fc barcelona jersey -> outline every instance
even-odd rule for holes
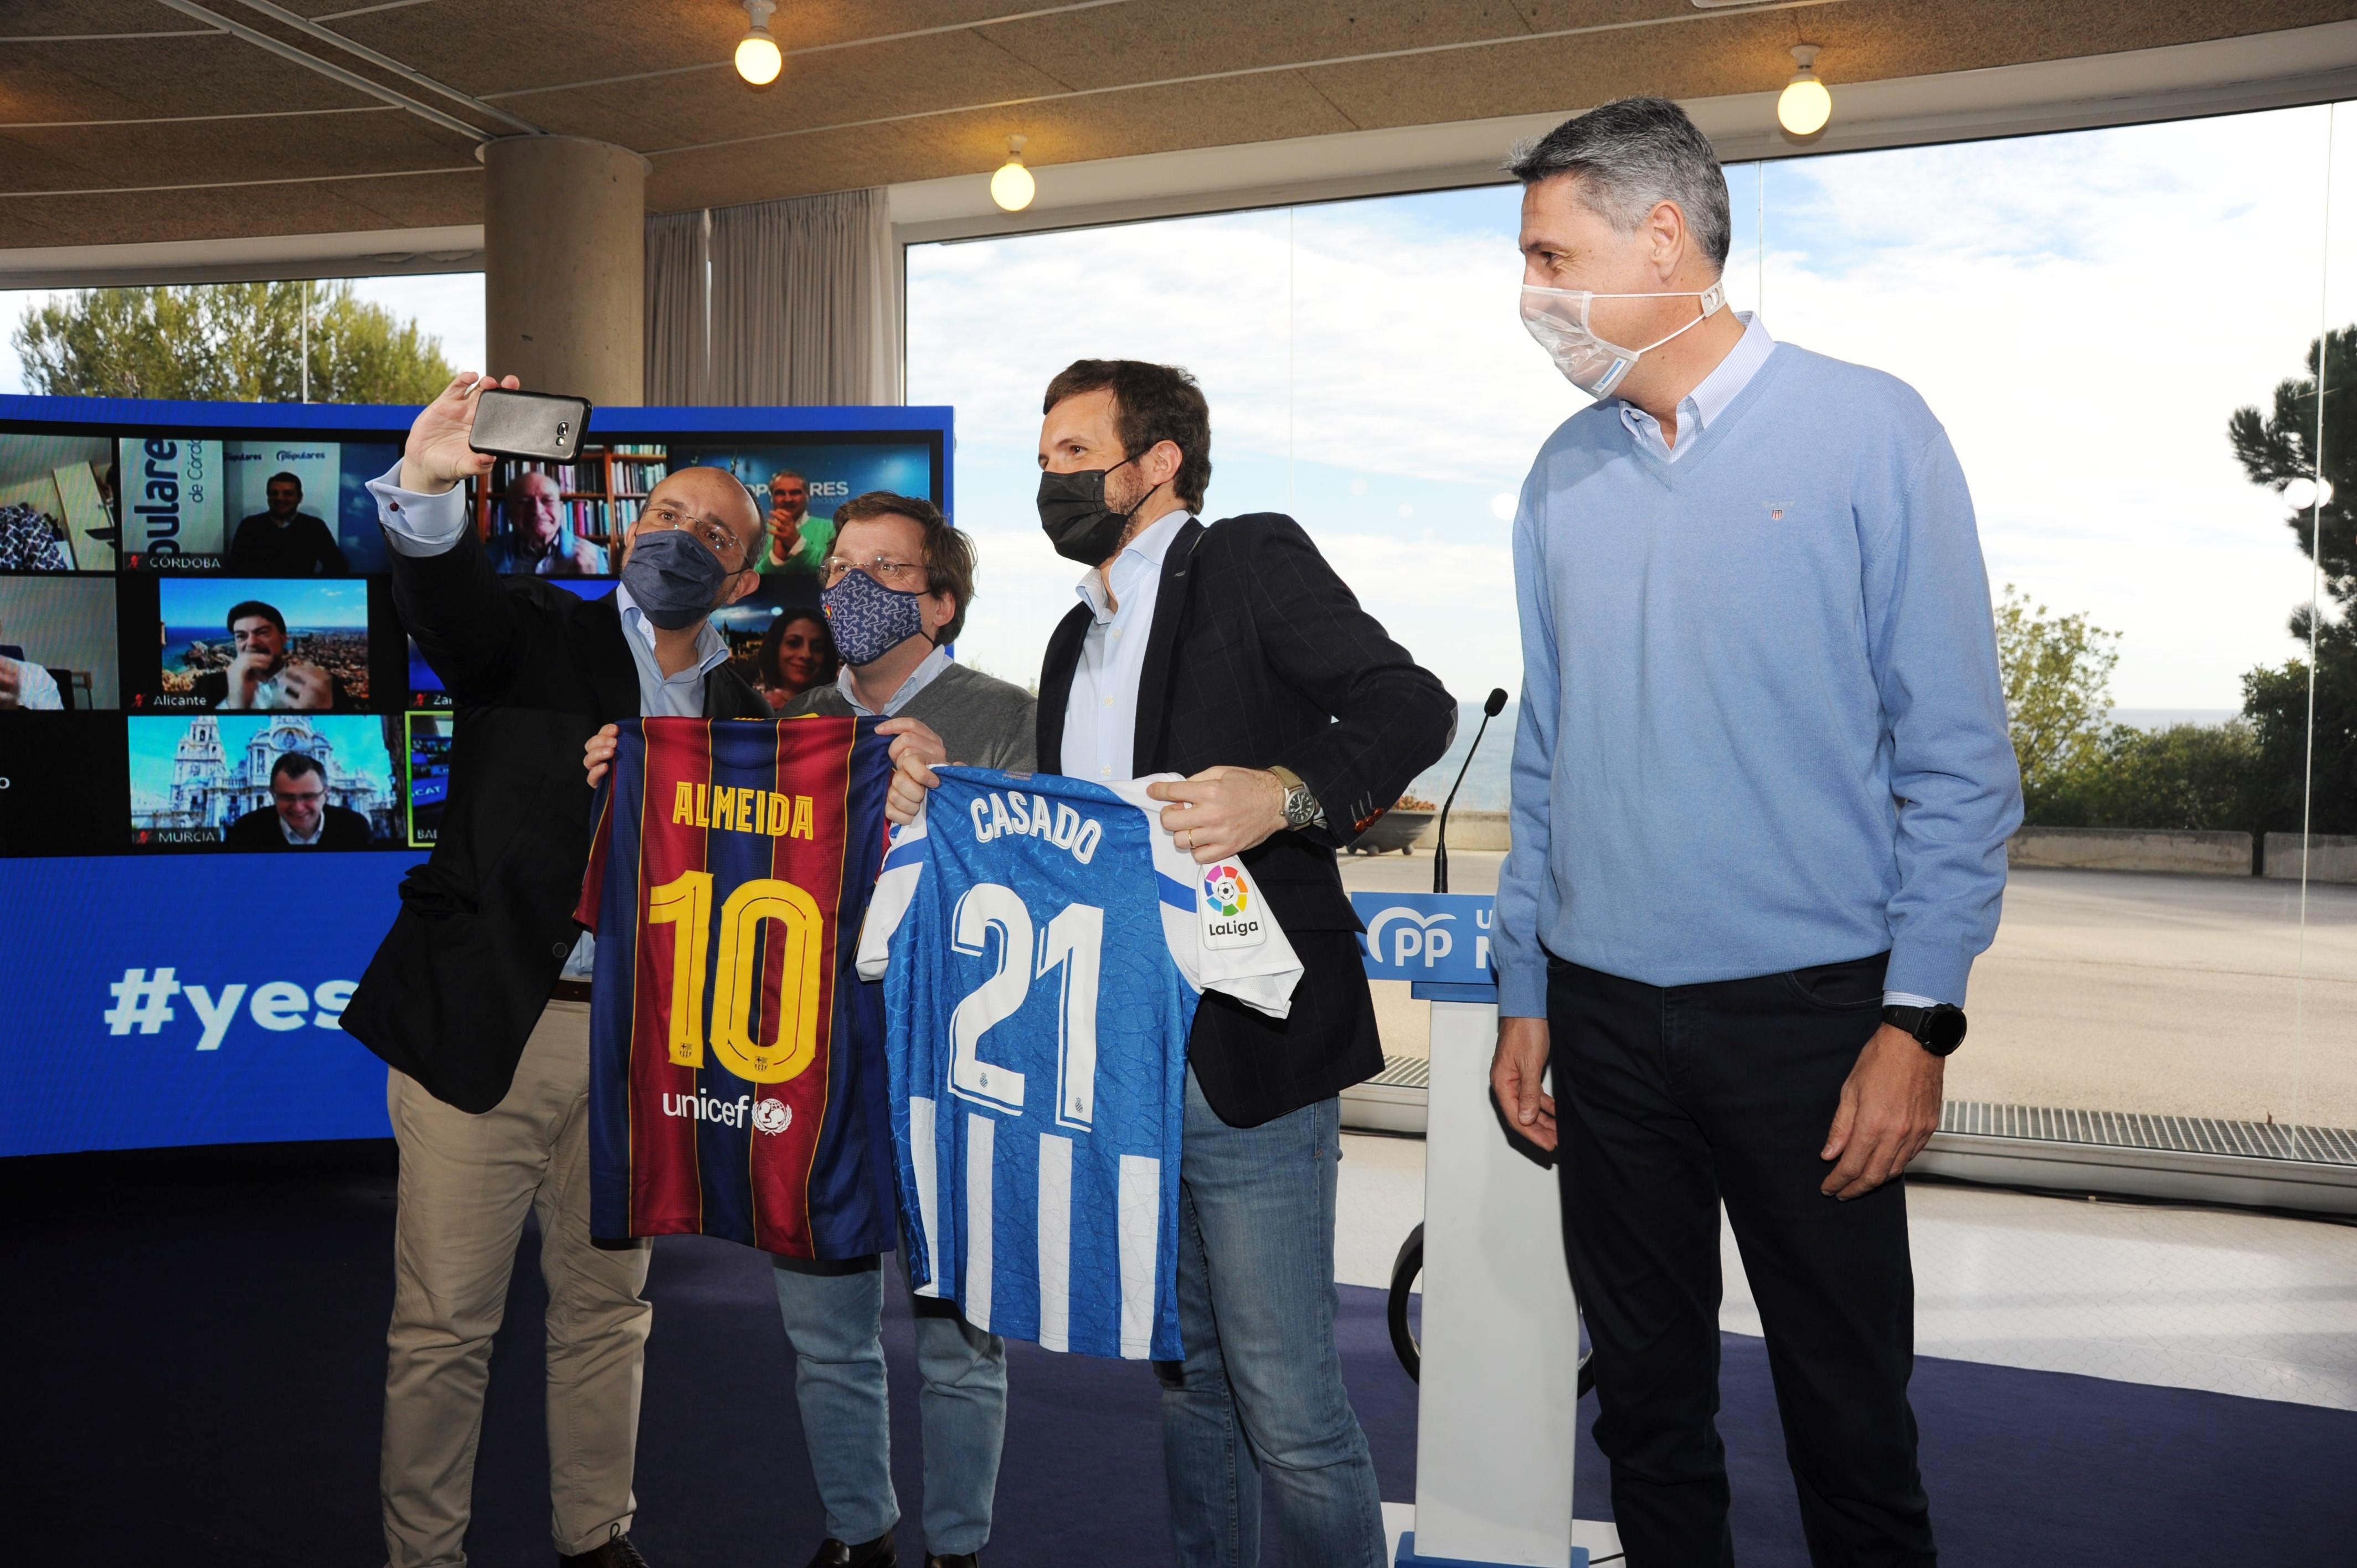
[[[716,1235],[791,1257],[842,1259],[890,1251],[898,1243],[878,989],[855,973],[856,939],[885,847],[889,738],[876,736],[874,720],[811,716],[771,723],[657,717],[624,724],[599,810],[578,919],[596,933],[590,1090],[593,1235],[612,1239],[683,1233]]]

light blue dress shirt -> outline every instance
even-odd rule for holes
[[[615,597],[638,678],[641,716],[702,716],[709,672],[730,657],[726,640],[706,618],[696,629],[696,661],[673,675],[662,671],[655,649],[655,629],[624,586],[617,585]],[[420,557],[438,555],[457,546],[468,523],[462,486],[436,494],[407,491],[399,485],[399,463],[366,487],[377,501],[389,548],[401,554]],[[588,980],[593,969],[594,938],[584,932],[561,973],[566,980]]]
[[[1757,313],[1738,313],[1737,318],[1745,324],[1745,332],[1721,362],[1677,405],[1678,442],[1674,448],[1664,440],[1660,421],[1626,400],[1619,403],[1620,418],[1634,438],[1666,461],[1675,462],[1693,447],[1696,437],[1717,418],[1765,363],[1776,345]]]
[[[1063,775],[1100,781],[1135,777],[1135,744],[1138,691],[1167,550],[1191,514],[1182,508],[1154,522],[1130,542],[1110,565],[1110,603],[1106,575],[1092,569],[1078,583],[1076,593],[1090,607],[1093,618],[1084,638],[1067,702],[1060,761]]]
[[[896,716],[902,708],[949,667],[951,661],[947,651],[938,646],[931,650],[879,709],[871,709],[863,703],[855,688],[852,669],[847,664],[838,672],[837,692],[858,715],[885,718]]]

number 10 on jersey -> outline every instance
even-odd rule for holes
[[[1097,1053],[1097,1012],[1104,913],[1098,906],[1069,904],[1037,932],[1031,913],[1018,894],[1004,885],[983,883],[973,886],[959,901],[952,921],[952,946],[967,956],[988,957],[992,933],[997,935],[996,970],[959,1003],[952,1016],[951,1088],[960,1096],[1018,1115],[1025,1109],[1028,1085],[1025,1072],[982,1058],[984,1035],[1022,1009],[1035,983],[1059,975],[1057,1063],[1053,1119],[1058,1124],[1085,1131],[1092,1124]]]
[[[774,878],[753,878],[741,883],[722,903],[716,943],[717,956],[711,1047],[722,1065],[740,1079],[756,1084],[789,1081],[806,1070],[816,1058],[823,924],[820,909],[807,891]],[[650,934],[659,924],[673,926],[669,1058],[674,1065],[703,1069],[706,1040],[703,1010],[715,876],[707,871],[692,871],[650,890],[643,922]],[[772,942],[783,942],[780,990],[770,1008],[770,1039],[759,1039],[753,1026],[754,995],[766,969],[758,946],[763,922],[778,925]]]

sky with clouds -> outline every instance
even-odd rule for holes
[[[1974,489],[1991,578],[2123,633],[2114,697],[2126,709],[2229,709],[2244,670],[2297,654],[2284,622],[2310,583],[2277,499],[2246,484],[2223,438],[2227,415],[2296,371],[2319,321],[2357,318],[2357,121],[2309,108],[2175,124],[1734,166],[1729,295],[1785,340],[1893,371],[1921,390],[1949,429]],[[1500,187],[914,248],[908,252],[909,399],[955,406],[957,516],[981,543],[980,589],[960,653],[1007,676],[1029,678],[1076,574],[1046,546],[1032,507],[1039,392],[1057,368],[1082,355],[1141,357],[1187,364],[1203,382],[1215,417],[1210,514],[1278,508],[1297,515],[1373,612],[1464,699],[1520,683],[1506,518],[1531,456],[1551,428],[1584,403],[1524,335],[1515,316],[1517,190]],[[357,280],[358,292],[422,323],[457,366],[481,360],[480,275]],[[0,342],[0,391],[24,391],[13,349]],[[0,322],[13,322],[39,294],[0,293]],[[2328,139],[2341,196],[2327,244]]]
[[[1734,166],[1730,296],[1788,341],[1896,372],[1921,390],[1949,429],[1974,488],[1991,578],[2124,633],[2114,698],[2125,709],[2233,709],[2244,670],[2295,655],[2285,618],[2309,588],[2280,502],[2245,482],[2224,441],[2228,414],[2297,371],[2320,317],[2357,318],[2357,199],[2341,203],[2333,298],[2324,302],[2327,110],[2316,108],[2134,128]],[[911,249],[909,261],[909,401],[957,405],[959,520],[980,537],[984,572],[963,652],[1003,671],[1030,671],[1076,575],[1041,540],[1030,505],[1039,391],[1057,368],[1082,354],[1182,362],[1201,379],[1214,413],[1211,515],[1275,508],[1297,514],[1373,611],[1464,699],[1520,682],[1506,521],[1501,516],[1545,434],[1586,402],[1555,372],[1516,320],[1515,189],[1495,188]],[[2357,149],[2341,124],[2341,186],[2357,179]]]

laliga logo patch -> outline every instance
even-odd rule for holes
[[[752,1124],[757,1131],[765,1134],[774,1135],[781,1133],[790,1126],[791,1120],[791,1108],[780,1100],[770,1099],[758,1101],[752,1111]]]
[[[1202,939],[1206,949],[1229,949],[1257,946],[1265,942],[1267,934],[1263,913],[1256,908],[1257,900],[1240,865],[1224,863],[1207,868],[1200,886],[1199,911],[1202,920]]]

